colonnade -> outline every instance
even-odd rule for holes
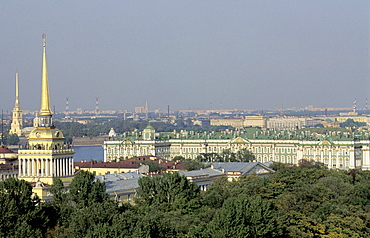
[[[60,158],[19,158],[19,177],[59,177],[70,176],[74,175],[74,168],[73,157],[64,157]]]

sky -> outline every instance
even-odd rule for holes
[[[370,0],[312,0],[308,1],[282,0],[248,0],[220,1],[216,0],[188,1],[78,1],[0,1],[0,109],[10,111],[14,107],[15,93],[15,72],[19,73],[20,106],[24,110],[40,110],[42,46],[42,33],[47,35],[47,57],[51,105],[58,111],[64,111],[67,96],[70,110],[82,109],[95,110],[95,99],[99,97],[99,110],[113,109],[133,111],[135,106],[145,105],[148,100],[150,110],[159,109],[166,110],[169,104],[172,110],[191,109],[273,109],[295,107],[301,108],[311,104],[317,107],[351,107],[356,98],[358,108],[365,107],[366,98],[370,99],[369,43],[370,29]]]

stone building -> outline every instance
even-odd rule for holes
[[[366,170],[370,170],[370,147],[369,132],[365,131],[352,132],[343,130],[342,128],[320,128],[323,130],[318,132],[316,128],[307,128],[299,130],[286,130],[248,128],[232,131],[228,130],[220,132],[179,132],[173,133],[170,139],[162,140],[156,139],[144,140],[142,134],[134,134],[112,141],[104,141],[104,161],[114,161],[118,159],[126,159],[137,156],[150,155],[157,156],[167,159],[172,159],[177,156],[182,156],[186,158],[195,159],[199,154],[216,153],[220,153],[227,149],[232,152],[236,152],[241,149],[246,148],[254,154],[257,162],[265,162],[272,161],[291,164],[298,164],[301,159],[314,160],[323,163],[329,168],[348,169],[352,169],[357,168]]]
[[[63,133],[53,125],[52,114],[50,107],[49,87],[46,60],[46,37],[44,34],[43,37],[42,77],[41,104],[41,108],[35,124],[36,128],[31,131],[28,138],[28,147],[18,150],[19,172],[19,178],[35,184],[35,189],[42,200],[47,196],[49,197],[47,190],[42,188],[47,184],[52,185],[54,178],[59,178],[68,186],[74,176],[73,160],[74,156],[74,151],[69,144],[65,144]]]

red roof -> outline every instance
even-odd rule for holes
[[[6,146],[2,145],[0,148],[0,154],[11,153],[13,153],[14,155],[15,152],[11,150],[9,150]]]
[[[74,165],[79,167],[82,168],[138,168],[141,166],[140,163],[136,163],[132,161],[130,161],[124,160],[126,161],[112,162],[98,162],[94,161],[86,162],[74,162]]]
[[[125,161],[132,161],[136,162],[145,161],[150,161],[155,162],[162,166],[167,170],[185,170],[186,167],[184,163],[180,162],[176,162],[161,158],[161,157],[154,156],[150,155],[145,155],[147,156],[139,156]]]
[[[0,164],[0,171],[5,171],[14,170],[12,169],[16,170],[18,169],[18,165],[6,164]]]

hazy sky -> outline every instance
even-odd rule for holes
[[[70,110],[81,108],[91,110],[95,109],[95,98],[99,97],[100,110],[111,109],[132,110],[148,101],[150,109],[160,108],[166,110],[168,104],[173,109],[217,109],[221,108],[258,109],[279,108],[282,103],[286,107],[304,107],[308,105],[319,107],[350,107],[356,97],[358,107],[364,107],[366,98],[370,99],[369,46],[370,26],[370,0],[331,0],[287,1],[279,0],[205,1],[84,1],[0,1],[0,109],[11,110],[14,106],[15,71],[19,71],[21,108],[25,110],[38,110],[40,105],[42,44],[42,34],[47,34],[47,55],[51,101],[58,111],[65,110],[65,98],[69,97]]]

